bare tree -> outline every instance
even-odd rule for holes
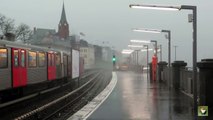
[[[4,33],[3,34],[3,29],[6,19],[6,17],[4,15],[0,14],[0,34],[3,35]]]
[[[14,20],[9,18],[6,18],[4,15],[0,14],[0,33],[1,37],[4,36],[6,37],[6,39],[11,40],[15,40],[14,37],[15,39],[14,35],[15,37],[14,33],[15,29],[14,22]]]
[[[4,34],[9,33],[13,33],[15,29],[14,22],[14,20],[9,18],[4,17],[6,16],[0,14],[0,28],[2,33]]]
[[[8,40],[13,41],[18,40],[22,40],[25,44],[27,41],[27,40],[31,39],[32,35],[32,31],[31,31],[29,26],[25,24],[20,24],[16,29],[14,22],[14,20],[6,17],[4,15],[0,14],[0,38],[3,39],[3,37]]]
[[[31,39],[32,35],[32,31],[31,31],[29,26],[25,24],[21,23],[23,24],[21,24],[17,27],[15,32],[16,38],[17,40],[21,40],[25,43],[27,43],[27,41],[29,41]]]

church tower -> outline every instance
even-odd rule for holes
[[[61,17],[58,27],[58,34],[61,40],[62,39],[67,39],[69,35],[69,25],[66,19],[66,16],[64,6],[64,2],[63,5]]]

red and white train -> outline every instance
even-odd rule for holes
[[[3,40],[0,40],[0,92],[6,91],[17,90],[21,89],[26,88],[30,89],[30,86],[39,85],[46,83],[47,85],[53,83],[57,84],[57,82],[68,81],[79,77],[82,73],[84,69],[83,60],[79,56],[79,51],[72,49],[73,50],[62,51],[61,50],[45,48],[31,45],[25,45]]]

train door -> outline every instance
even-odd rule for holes
[[[13,87],[17,87],[24,86],[27,84],[27,75],[26,60],[26,50],[16,49],[17,48],[12,48],[12,67],[13,83]]]
[[[54,53],[48,53],[48,80],[52,80],[56,79],[56,72],[55,61],[55,57]]]
[[[56,78],[56,54],[53,53],[52,56],[52,79],[55,80]]]
[[[51,58],[52,53],[48,53],[48,80],[52,80],[52,68],[51,70],[52,62],[52,56]]]

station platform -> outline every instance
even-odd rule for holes
[[[192,106],[192,102],[191,98],[187,96],[182,93],[173,91],[169,92],[168,88],[165,84],[156,82],[150,82],[150,80],[147,80],[147,74],[139,74],[131,72],[124,71],[114,73],[113,77],[117,77],[115,84],[116,84],[114,88],[110,94],[106,95],[107,97],[105,101],[101,102],[101,105],[96,105],[96,108],[92,108],[93,111],[88,114],[82,119],[93,120],[193,120]],[[114,80],[116,79],[111,79]]]

